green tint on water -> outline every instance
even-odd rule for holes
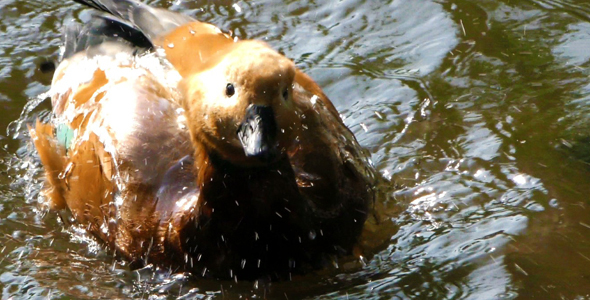
[[[235,1],[148,1],[154,6],[171,8],[232,31],[239,37],[265,40],[318,81],[363,146],[367,148],[378,171],[391,181],[378,186],[383,194],[378,203],[383,222],[368,225],[367,244],[377,251],[364,265],[344,259],[331,269],[277,283],[218,281],[147,269],[132,271],[123,262],[117,261],[80,228],[64,226],[55,212],[46,212],[39,191],[42,185],[40,166],[28,137],[26,125],[47,117],[51,105],[45,97],[52,76],[39,70],[40,63],[58,58],[62,24],[88,18],[89,11],[70,1],[46,0],[0,0],[0,128],[8,129],[0,137],[0,157],[5,168],[0,171],[0,298],[96,299],[100,298],[207,299],[263,298],[280,299],[543,299],[590,299],[590,11],[590,2],[579,0],[454,0]]]

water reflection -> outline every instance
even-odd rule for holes
[[[376,1],[348,0],[336,2],[269,1],[209,1],[202,3],[187,1],[149,1],[157,6],[167,6],[221,26],[240,37],[263,39],[290,57],[322,85],[362,144],[369,149],[378,170],[392,181],[382,188],[384,193],[379,224],[368,224],[376,252],[363,268],[345,260],[338,262],[340,269],[327,270],[285,282],[274,283],[230,282],[196,279],[188,275],[146,269],[132,271],[75,229],[65,230],[56,215],[39,209],[39,165],[26,135],[26,124],[47,116],[49,104],[37,96],[48,89],[49,78],[38,69],[39,59],[55,59],[60,43],[60,24],[85,13],[77,5],[55,0],[21,2],[10,0],[0,3],[0,30],[10,37],[0,40],[0,102],[3,112],[0,128],[15,120],[6,136],[0,137],[3,163],[9,167],[0,177],[0,277],[3,298],[47,297],[52,298],[124,298],[135,297],[174,298],[180,294],[184,299],[215,297],[321,298],[514,299],[581,299],[588,296],[590,256],[590,214],[588,208],[590,168],[580,161],[590,162],[588,103],[590,92],[587,46],[590,39],[590,6],[582,0],[478,1],[412,1],[408,0]]]

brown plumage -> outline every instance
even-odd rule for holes
[[[354,137],[342,122],[336,109],[313,80],[296,68],[291,61],[260,41],[237,41],[213,26],[176,13],[154,8],[129,0],[80,1],[111,15],[96,15],[89,24],[67,29],[65,56],[55,72],[52,88],[53,119],[51,124],[37,124],[30,132],[46,172],[46,194],[51,208],[70,210],[76,221],[126,259],[140,263],[152,263],[207,276],[249,278],[264,276],[280,279],[290,272],[302,272],[319,267],[331,256],[352,253],[374,201],[374,174]]]

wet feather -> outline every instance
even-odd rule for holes
[[[46,171],[46,194],[53,209],[69,209],[76,220],[120,255],[140,265],[151,262],[208,276],[250,278],[286,278],[293,272],[303,272],[323,266],[332,255],[351,254],[374,202],[374,172],[355,138],[342,122],[335,107],[312,79],[297,69],[291,61],[259,41],[237,41],[214,26],[177,13],[155,8],[133,1],[78,1],[113,16],[95,15],[94,19],[80,28],[66,29],[66,55],[56,70],[51,90],[54,117],[51,124],[39,124],[29,130]],[[250,156],[241,144],[247,144],[256,149],[275,149],[266,156]],[[237,136],[241,124],[250,124],[252,130]],[[264,137],[248,141],[251,131]],[[257,125],[271,120],[272,126]]]

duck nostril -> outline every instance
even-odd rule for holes
[[[282,94],[283,100],[287,101],[289,96],[289,91],[286,87]]]

